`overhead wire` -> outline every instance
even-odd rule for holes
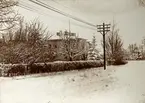
[[[45,8],[60,14],[64,16],[68,17],[75,20],[88,25],[96,28],[96,25],[90,23],[83,20],[81,20],[81,19],[67,13],[61,11],[49,5],[38,0],[34,1],[35,0],[29,0],[29,1],[33,2],[33,3]]]
[[[18,6],[29,11],[33,12],[37,13],[36,12],[42,15],[46,16],[47,15],[48,17],[48,14],[44,13],[44,12],[39,10],[39,9],[34,8],[36,7],[32,7],[34,6],[27,3],[23,2],[21,3],[19,3]],[[50,16],[50,15],[49,14],[49,16]]]
[[[20,2],[18,6],[24,9],[28,10],[32,12],[36,12],[42,15],[47,16],[49,15],[50,17],[51,15],[42,11],[39,11],[39,9],[37,10],[34,6],[29,4],[25,2],[21,2],[21,4]],[[97,31],[96,30],[96,29],[91,27],[79,24],[72,22],[72,24],[80,27],[89,29]]]
[[[55,0],[42,0],[47,2],[50,1],[51,1],[63,7],[72,11],[73,11],[75,10],[67,6],[62,4],[59,2]]]
[[[20,3],[19,2],[18,6],[29,11],[33,12],[37,11],[36,10],[32,8],[27,5],[26,6],[23,2],[22,4]]]

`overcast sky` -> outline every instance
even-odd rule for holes
[[[70,14],[81,19],[82,19],[95,25],[102,24],[103,22],[107,23],[111,23],[114,18],[115,22],[116,20],[117,26],[120,30],[119,34],[120,34],[124,42],[124,46],[125,48],[131,43],[140,43],[141,40],[144,35],[145,37],[145,8],[141,7],[138,6],[137,0],[39,0],[46,3],[62,11]],[[70,19],[71,27],[71,31],[79,34],[79,36],[86,39],[91,40],[93,35],[96,35],[96,37],[99,44],[102,38],[101,34],[94,30],[88,28],[93,28],[85,24],[81,23],[78,22],[51,11],[32,3],[27,0],[20,0],[20,4],[31,7],[32,11],[27,10],[22,8],[18,8],[19,12],[24,16],[26,20],[32,20],[36,18],[37,18],[45,24],[48,28],[50,32],[55,33],[60,30],[68,30],[69,26],[69,21]]]

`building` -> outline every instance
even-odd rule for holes
[[[71,60],[85,60],[87,58],[87,54],[89,49],[89,44],[86,39],[80,38],[76,38],[64,39],[58,38],[60,39],[52,39],[48,40],[48,43],[50,50],[54,52],[55,56],[55,60],[60,61],[73,59]]]

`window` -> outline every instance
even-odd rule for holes
[[[51,44],[49,44],[49,48],[51,48]]]
[[[57,48],[57,45],[54,45],[54,48]]]

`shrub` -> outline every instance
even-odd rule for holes
[[[26,66],[21,64],[17,64],[19,65],[12,65],[9,70],[5,71],[7,72],[7,76],[12,76],[25,75],[26,73]]]
[[[4,68],[6,75],[9,76],[15,76],[27,74],[43,73],[55,72],[62,71],[77,70],[86,69],[88,68],[99,67],[103,66],[103,62],[101,61],[71,61],[71,62],[66,61],[64,62],[57,62],[41,63],[37,63],[29,65],[23,65],[25,64],[21,65],[23,64],[11,65],[8,67],[10,68],[5,70]]]
[[[2,75],[2,69],[0,67],[0,78]]]
[[[114,61],[113,65],[123,65],[129,63],[125,60],[118,60]]]

